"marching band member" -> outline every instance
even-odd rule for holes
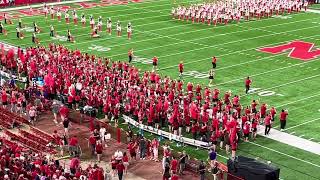
[[[36,33],[33,33],[32,36],[32,43],[37,44],[39,44],[39,40],[36,36]]]
[[[57,17],[59,22],[61,22],[61,13],[59,7],[56,13]]]
[[[0,22],[0,33],[3,34],[4,28],[4,27],[1,21]]]
[[[6,13],[4,13],[4,23],[7,24],[12,24],[12,22],[8,17]]]
[[[50,27],[50,37],[54,37],[55,36],[54,32],[54,28],[52,24]]]
[[[20,29],[23,28],[22,24],[22,20],[20,18],[18,21],[18,26]]]
[[[131,39],[132,29],[131,23],[129,22],[127,26],[127,34],[129,41]]]
[[[82,27],[85,27],[86,23],[86,18],[84,14],[85,13],[82,13],[81,18]]]
[[[93,29],[95,24],[95,23],[94,19],[92,15],[90,15],[90,23],[91,29]]]
[[[53,6],[51,6],[50,11],[51,20],[55,19],[54,18],[54,14],[55,12]]]
[[[122,36],[121,35],[121,24],[119,20],[117,22],[116,28],[118,37]]]
[[[66,24],[70,24],[68,23],[70,22],[69,17],[70,16],[67,9],[65,12],[65,20]]]
[[[47,6],[46,3],[44,3],[43,10],[46,20],[49,12],[49,10]]]
[[[40,27],[39,29],[38,25],[34,22],[33,21],[34,33],[40,33]]]
[[[108,18],[107,23],[107,31],[109,35],[111,35],[112,27],[112,23],[111,18]]]
[[[93,38],[100,37],[98,33],[98,28],[99,27],[95,26],[92,32],[92,35],[91,35]]]
[[[70,31],[68,28],[67,33],[67,41],[70,42],[75,42],[73,36],[72,36]]]
[[[103,26],[102,18],[100,15],[98,19],[98,25],[97,23],[98,29],[98,31],[101,32],[102,30],[102,24]]]
[[[73,16],[74,25],[77,26],[78,22],[78,16],[75,9],[74,11],[73,9],[73,14],[72,12]]]

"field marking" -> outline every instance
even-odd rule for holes
[[[215,45],[212,45],[200,48],[196,48],[191,50],[183,51],[176,53],[168,54],[163,56],[159,56],[159,58],[164,58],[187,53],[201,50],[211,48],[218,47],[224,45],[236,43],[250,40],[262,38],[266,37],[273,36],[286,33],[287,32],[293,32],[307,29],[316,28],[320,26],[312,26],[310,27],[305,28],[290,30],[292,31],[286,31],[272,34],[268,34],[259,36],[254,36],[256,37],[242,39],[234,41],[232,41]],[[134,51],[137,52],[155,49],[163,47],[170,46],[177,44],[178,43],[174,43],[172,44],[168,44],[166,45],[153,47],[139,50]],[[118,54],[110,56],[108,57],[113,57],[128,54],[126,53],[121,53],[119,54]],[[199,61],[198,59],[197,61],[193,61],[185,63],[184,64],[184,65],[192,63]],[[162,69],[167,69],[172,67],[176,67],[176,65],[167,67],[163,68],[159,68]],[[192,43],[190,42],[196,41],[194,40],[187,41],[183,40],[182,42],[184,43],[188,42]],[[197,39],[198,40],[203,39],[207,39],[212,37],[209,37],[211,36]],[[208,59],[210,58],[209,56]],[[219,57],[218,55],[217,57]]]
[[[246,30],[242,30],[236,31],[229,33],[215,35],[217,36],[231,34],[235,33],[251,31],[252,30],[270,27],[276,26],[289,24],[306,21],[309,21],[318,18],[310,18],[312,19],[307,19],[295,21],[291,21],[287,23],[284,23],[278,24],[262,27],[257,28],[253,28]],[[155,30],[146,31],[144,32],[149,32],[161,30],[168,29],[185,26],[192,25],[190,22],[190,24],[186,23],[188,24],[180,24],[176,26],[172,26],[164,28],[157,29]],[[211,28],[201,28],[203,29],[199,29],[192,31],[184,32],[171,35],[172,36],[180,35],[181,34],[191,33],[201,31],[208,30]],[[96,40],[82,41],[81,44],[84,44],[90,42],[94,42],[99,41],[113,39],[117,37],[112,37],[110,38],[101,38]],[[165,22],[170,21],[173,19],[170,20],[158,21],[150,23],[138,25],[133,26],[136,27],[148,25]],[[150,38],[140,41],[125,43],[121,45],[135,43],[153,40],[158,39],[162,39],[160,38]],[[84,36],[88,36],[87,32],[86,34],[82,34],[75,36],[75,38]],[[135,20],[142,19],[146,19],[155,17],[155,16],[150,16],[148,17],[135,19]],[[222,28],[227,27],[222,25],[220,26],[214,28]],[[231,26],[234,25],[240,27],[238,24],[231,24],[227,26]],[[21,46],[24,46],[29,44],[30,43],[26,44],[21,44]],[[67,44],[66,46],[70,45],[70,46],[75,44]],[[55,31],[58,32],[65,32],[63,31]],[[49,41],[42,41],[45,42],[51,42]],[[69,28],[72,30],[73,30],[73,28]],[[212,36],[210,37],[215,37],[216,36]],[[161,16],[157,16],[156,17],[160,17]],[[262,20],[266,20],[268,19],[264,19]],[[248,23],[250,22],[246,22],[244,23]],[[173,21],[175,21],[177,20],[173,20]],[[75,30],[77,28],[76,26]],[[208,38],[210,38],[209,37],[205,37]],[[163,15],[166,16],[168,15]],[[253,22],[255,21],[250,21]],[[197,40],[199,39],[194,39]],[[79,44],[81,43],[76,43]]]
[[[286,128],[283,130],[285,131],[298,127],[302,126],[303,125],[308,124],[312,122],[314,122],[320,120],[320,118],[315,118],[317,119],[311,119],[313,120],[306,121],[302,123],[298,124],[297,125]]]
[[[291,132],[290,134],[295,134],[295,132]]]
[[[305,136],[304,134],[299,136],[297,136],[301,138]]]
[[[316,59],[314,60],[306,61],[301,63],[288,66],[287,66],[280,68],[275,69],[268,71],[267,71],[260,73],[252,75],[249,76],[252,77],[253,77],[265,74],[272,72],[289,68],[301,65],[301,64],[305,64],[317,61],[318,60],[320,59]],[[220,85],[229,84],[229,83],[237,81],[242,80],[245,78],[244,77],[236,79],[221,83],[217,84],[215,84],[216,86]],[[320,74],[318,75],[314,75],[316,76],[320,76]],[[310,78],[309,76],[308,78]]]
[[[277,108],[282,107],[288,105],[293,104],[297,102],[303,101],[314,97],[320,96],[320,94],[316,94],[311,96],[310,96],[297,100],[286,103],[275,107]],[[310,79],[311,78],[320,76],[320,74],[317,75],[308,77],[309,78],[304,78],[306,79]],[[299,81],[301,81],[300,79]]]
[[[310,138],[307,140],[311,141],[315,138]]]
[[[320,165],[315,164],[309,161],[304,160],[290,155],[276,150],[262,145],[249,141],[249,143],[263,148],[274,152],[288,157],[292,159],[299,160],[297,161],[303,162],[310,165],[320,168]]]

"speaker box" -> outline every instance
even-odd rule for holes
[[[237,177],[239,177],[245,180],[277,180],[279,179],[280,169],[271,165],[263,163],[255,159],[250,158],[242,156],[238,156],[235,161],[229,159],[227,163],[229,173]],[[228,180],[232,180],[236,178],[228,177]]]

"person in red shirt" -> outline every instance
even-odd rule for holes
[[[180,61],[179,67],[179,71],[180,75],[179,73],[180,80],[181,79],[183,75],[184,67],[183,61]]]
[[[250,127],[249,122],[247,122],[243,125],[243,129],[244,139],[245,137],[244,141],[246,142],[250,141],[248,140],[250,132]]]
[[[172,174],[177,172],[178,165],[178,161],[173,155],[172,159],[173,158],[171,162],[171,172]]]
[[[153,62],[153,71],[156,71],[157,70],[158,60],[158,59],[155,55],[152,60]]]
[[[125,169],[125,165],[124,167],[123,163],[121,159],[116,167],[118,174],[118,179],[121,180],[122,180],[123,176],[123,173]]]
[[[249,76],[248,76],[245,81],[245,86],[246,90],[245,91],[247,95],[248,93],[249,92],[252,81]]]
[[[97,144],[96,139],[94,135],[95,134],[91,134],[88,140],[88,147],[90,147],[92,157],[93,156],[94,156],[96,148],[96,142]]]
[[[194,122],[191,128],[191,132],[193,136],[193,139],[197,140],[195,139],[197,139],[197,135],[199,130],[199,127],[197,122]]]
[[[179,176],[175,173],[173,173],[171,177],[171,180],[179,180]]]
[[[265,127],[265,135],[268,135],[270,131],[271,127],[271,115],[269,114],[265,117],[264,121]]]
[[[214,56],[212,58],[212,68],[215,69],[216,67],[217,58]]]
[[[98,140],[96,144],[95,149],[97,155],[97,159],[99,163],[100,162],[103,150],[103,146],[101,140]]]
[[[275,116],[277,112],[275,108],[276,107],[271,107],[270,111],[271,117],[272,119],[270,120],[274,121]]]
[[[286,125],[287,115],[288,117],[288,111],[283,109],[282,110],[280,114],[280,125],[281,131],[283,131]]]
[[[127,170],[129,165],[129,160],[128,156],[126,152],[124,152],[123,155],[122,159],[123,163],[123,164],[125,167],[125,174],[127,174]]]
[[[71,155],[77,155],[78,151],[78,140],[76,135],[72,137],[71,137],[69,141],[69,151]]]
[[[252,139],[255,140],[256,139],[257,129],[258,122],[255,118],[254,120],[253,118],[251,126],[252,130]]]

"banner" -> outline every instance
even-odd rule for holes
[[[167,139],[176,141],[181,143],[203,148],[208,149],[211,147],[211,144],[206,142],[201,141],[176,135],[173,134],[165,131],[154,128],[153,127],[141,124],[129,117],[130,116],[123,115],[123,119],[128,123],[136,127],[137,128],[144,129],[142,130],[147,131],[153,134],[156,134],[163,137],[167,138]]]
[[[12,78],[17,81],[25,83],[26,81],[27,83],[27,77],[21,77],[19,78],[18,76],[9,74],[10,73],[5,72],[1,70],[0,69],[0,73],[1,77],[6,77],[4,78],[11,79]]]

